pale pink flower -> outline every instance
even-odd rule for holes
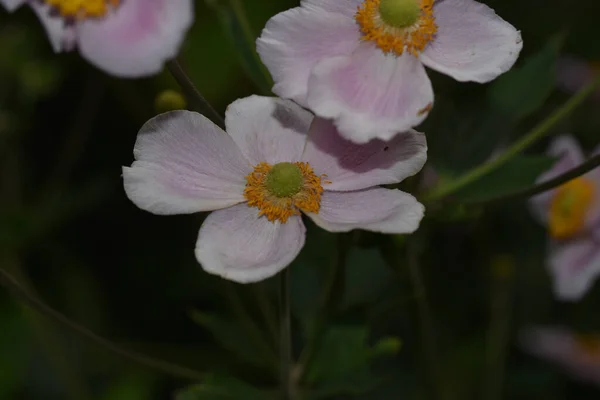
[[[176,56],[186,33],[193,22],[193,0],[80,0],[76,1],[62,0],[0,0],[1,4],[11,11],[24,4],[30,5],[37,15],[47,31],[51,44],[55,52],[71,51],[76,48],[87,61],[110,74],[121,77],[140,77],[155,74],[161,71],[165,62]]]
[[[425,119],[433,105],[434,94],[424,66],[448,75],[459,81],[489,82],[512,67],[519,55],[522,45],[521,35],[514,27],[499,17],[488,6],[471,0],[339,0],[302,0],[300,6],[281,13],[270,19],[257,42],[257,51],[272,75],[275,83],[273,90],[279,96],[292,99],[311,110],[318,116],[333,119],[342,136],[360,144],[375,138],[388,140],[396,134],[418,125]]]
[[[276,274],[294,260],[304,244],[305,230],[300,210],[319,226],[333,233],[361,229],[385,233],[410,233],[417,229],[424,212],[423,206],[412,196],[399,190],[382,188],[376,185],[397,183],[419,171],[426,161],[426,142],[423,134],[413,131],[406,132],[387,142],[376,140],[360,146],[341,138],[330,121],[317,118],[293,102],[276,98],[252,96],[232,103],[226,110],[226,133],[200,114],[187,111],[174,111],[154,117],[141,128],[134,149],[135,160],[131,167],[122,168],[126,194],[138,207],[151,212],[164,215],[216,210],[207,217],[200,230],[195,251],[196,257],[206,271],[240,283],[258,281]]]
[[[600,169],[596,168],[586,174],[572,180],[554,189],[533,197],[530,202],[533,213],[538,220],[548,228],[549,238],[547,264],[553,278],[555,294],[562,300],[578,301],[590,288],[600,272]],[[558,159],[551,169],[539,177],[537,181],[539,183],[549,180],[583,163],[585,159],[579,146],[573,137],[565,135],[556,138],[551,144],[548,153]],[[599,148],[593,153],[598,153]]]
[[[534,327],[523,331],[520,338],[521,344],[525,350],[545,360],[557,363],[567,370],[572,376],[581,380],[596,384],[600,384],[600,335],[580,335],[562,327]]]

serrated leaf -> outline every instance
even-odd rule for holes
[[[470,202],[483,201],[524,189],[533,185],[538,177],[552,166],[556,160],[552,157],[541,155],[527,155],[525,156],[518,156],[507,162],[503,166],[469,185],[454,195],[455,200]]]
[[[514,68],[502,75],[491,84],[489,91],[489,100],[493,107],[515,121],[526,117],[540,108],[551,93],[555,86],[557,60],[562,47],[563,35],[556,35],[550,39],[540,51],[527,58],[521,66]]]

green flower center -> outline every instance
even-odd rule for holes
[[[277,197],[290,197],[298,193],[302,189],[304,181],[301,169],[293,163],[286,162],[282,162],[274,165],[268,173],[266,177],[266,187],[270,193]]]
[[[421,14],[420,0],[381,0],[379,6],[379,13],[384,22],[387,24],[397,28],[405,28],[414,25],[418,20]]]

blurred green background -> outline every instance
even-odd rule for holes
[[[132,149],[139,126],[165,108],[156,99],[165,90],[180,90],[168,71],[151,79],[117,80],[93,68],[74,53],[53,55],[42,27],[27,6],[12,15],[0,10],[0,264],[45,303],[121,347],[198,371],[204,379],[192,380],[129,361],[26,307],[6,290],[0,291],[0,399],[94,399],[109,400],[166,399],[277,399],[277,278],[259,284],[238,285],[205,274],[194,259],[193,248],[203,216],[160,217],[139,210],[125,197],[120,167],[132,163]],[[412,286],[405,240],[360,232],[338,237],[310,225],[306,248],[291,266],[294,354],[301,361],[315,323],[326,316],[326,327],[302,389],[309,399],[425,399],[435,395],[430,377],[435,376],[445,399],[597,399],[598,389],[571,379],[558,368],[523,353],[516,342],[518,330],[533,323],[559,323],[585,332],[600,332],[600,284],[577,304],[555,301],[545,266],[545,231],[531,219],[525,200],[490,206],[437,206],[429,210],[419,232],[410,239],[418,260],[430,308],[438,362],[428,360],[419,319],[423,296]],[[430,148],[428,163],[445,181],[488,159],[492,152],[513,142],[570,96],[556,88],[555,67],[560,54],[571,54],[585,61],[600,60],[597,0],[490,0],[485,2],[523,33],[524,49],[515,69],[490,85],[462,84],[430,71],[436,93],[436,107],[420,130],[426,132]],[[241,4],[248,18],[251,35],[257,36],[269,17],[298,3],[286,0],[213,0],[196,2],[196,20],[182,50],[180,61],[200,91],[221,112],[235,99],[264,91],[261,74],[236,15]],[[457,194],[457,199],[471,200],[527,186],[553,161],[542,155],[549,140],[544,140],[500,171]],[[599,143],[600,101],[591,98],[554,129],[554,133],[574,133],[588,152]],[[333,304],[324,304],[323,295],[333,275]],[[421,174],[403,184],[413,192],[420,186]],[[336,250],[340,239],[348,254],[342,256]]]

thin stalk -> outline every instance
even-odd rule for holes
[[[471,170],[457,179],[452,181],[433,190],[426,196],[425,200],[429,202],[446,197],[454,193],[494,171],[503,165],[508,161],[548,134],[553,127],[560,121],[567,116],[589,96],[594,92],[600,83],[600,75],[574,95],[564,104],[548,117],[536,126],[524,136],[495,159]]]
[[[180,64],[176,59],[168,61],[167,66],[170,72],[181,87],[193,108],[209,119],[224,130],[225,128],[225,122],[223,118],[202,95],[195,86]]]
[[[283,400],[294,400],[294,390],[292,379],[293,362],[292,345],[291,316],[290,281],[290,268],[285,268],[279,276],[280,284],[280,375],[281,392]]]
[[[430,387],[434,398],[440,400],[444,398],[441,376],[439,365],[433,319],[427,296],[426,290],[421,273],[418,259],[418,255],[414,245],[409,242],[407,246],[408,262],[410,277],[417,305],[417,310],[422,343],[422,347],[425,364],[428,370],[429,377],[431,381]]]
[[[253,294],[257,302],[265,323],[274,343],[278,342],[279,329],[277,323],[277,312],[269,297],[264,283],[260,282],[252,285]]]
[[[204,376],[201,372],[147,356],[143,354],[124,349],[110,341],[94,333],[88,329],[71,320],[64,315],[47,305],[40,300],[29,293],[19,281],[6,271],[0,268],[0,284],[9,290],[20,301],[40,314],[78,334],[105,349],[122,358],[153,369],[175,377],[197,381],[202,380]]]

